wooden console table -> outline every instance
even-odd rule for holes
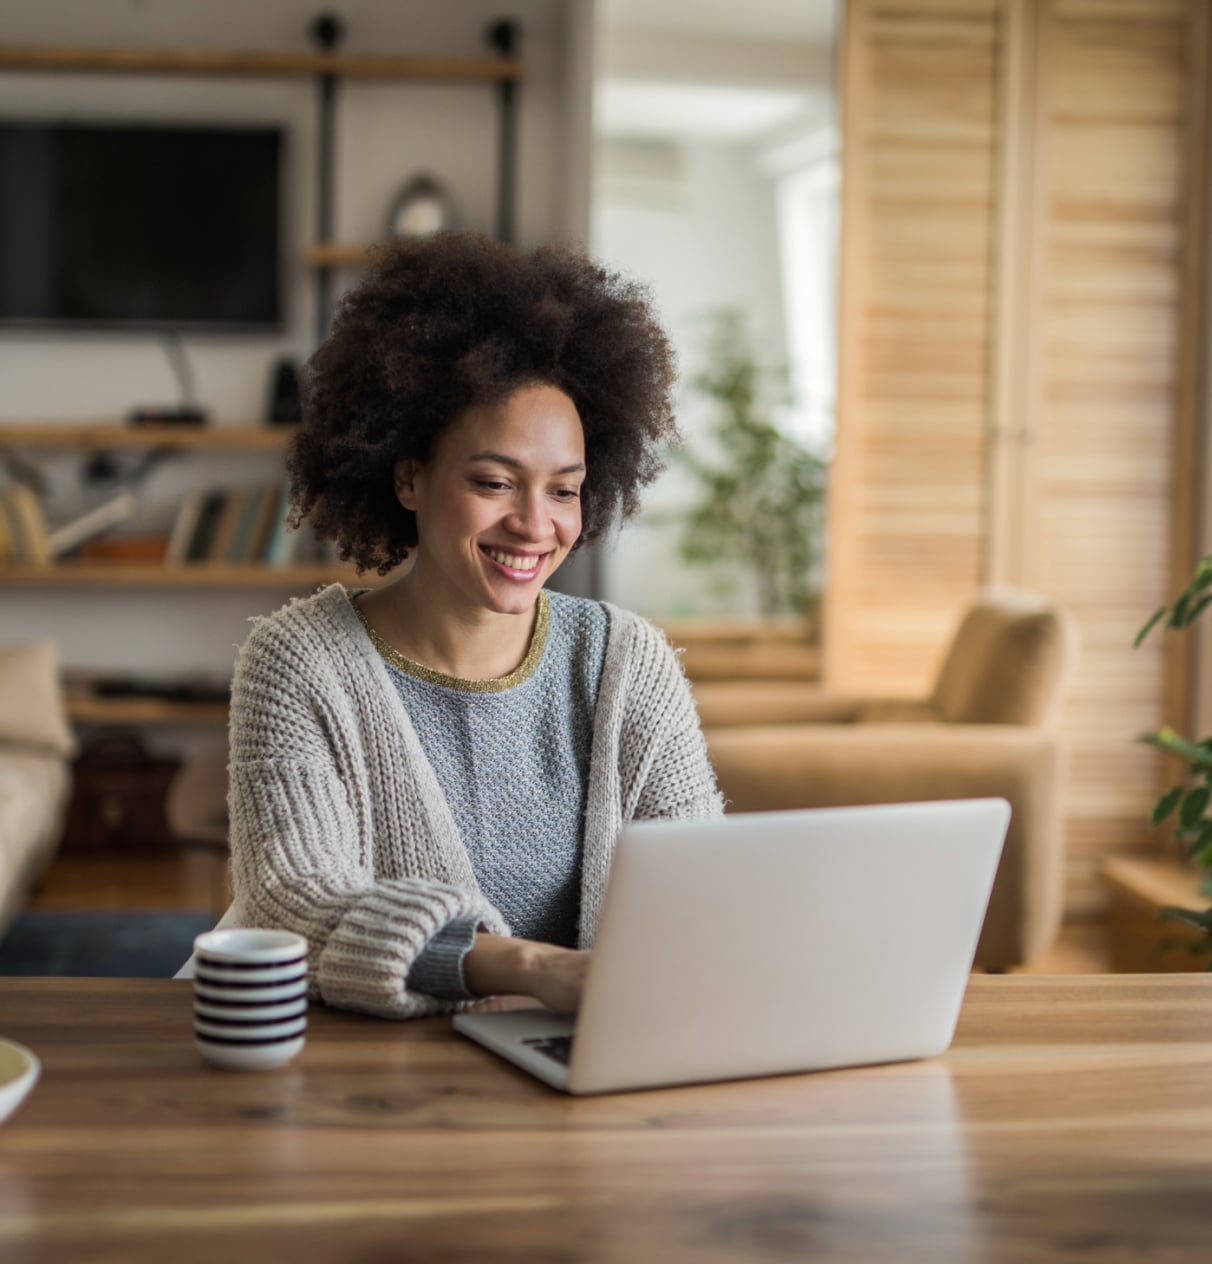
[[[973,977],[953,1049],[940,1060],[576,1100],[559,1095],[453,1034],[446,1018],[396,1024],[315,1008],[306,1051],[289,1069],[261,1074],[222,1073],[201,1065],[190,1043],[190,985],[171,981],[0,979],[0,1031],[33,1047],[44,1060],[44,1079],[16,1116],[0,1129],[0,1259],[47,1262],[426,1260],[603,1261],[837,1261],[947,1264],[1207,1260],[1212,1236],[1212,977],[1177,976]]]

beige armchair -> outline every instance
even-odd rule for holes
[[[918,699],[842,697],[805,683],[749,681],[700,683],[694,688],[712,759],[730,811],[758,811],[887,802],[1002,796],[1012,804],[1012,819],[976,957],[978,966],[999,971],[1030,962],[1049,948],[1059,927],[1063,903],[1063,828],[1062,747],[1056,724],[1075,651],[1074,625],[1063,613],[1028,595],[1004,592],[983,597],[962,619],[929,697]]]

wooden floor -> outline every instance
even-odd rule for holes
[[[31,901],[31,908],[49,910],[210,910],[217,867],[214,856],[200,850],[183,848],[180,852],[164,854],[102,854],[60,853]]]
[[[90,856],[70,853],[59,856],[33,902],[34,908],[66,910],[177,909],[221,911],[227,904],[226,893],[218,885],[223,873],[212,853],[185,848],[180,854]],[[1110,960],[1104,924],[1066,925],[1052,951],[1022,972],[1033,974],[1073,974],[1110,972]]]

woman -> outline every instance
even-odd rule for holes
[[[435,1012],[486,994],[524,994],[562,1011],[578,1005],[616,834],[629,819],[717,815],[722,807],[686,682],[665,637],[636,615],[542,587],[572,550],[636,508],[638,491],[658,471],[657,444],[672,438],[672,351],[638,289],[577,254],[549,249],[528,253],[471,234],[447,234],[390,247],[340,307],[331,335],[310,360],[304,376],[304,420],[289,459],[295,513],[360,567],[386,574],[411,554],[413,564],[397,578],[369,592],[331,586],[259,622],[239,655],[233,687],[229,797],[236,921],[295,930],[310,939],[312,987],[329,1004],[400,1018]]]

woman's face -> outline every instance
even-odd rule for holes
[[[532,610],[541,587],[565,558],[581,533],[580,489],[586,473],[583,430],[576,407],[565,393],[546,384],[521,388],[499,405],[468,408],[442,435],[429,463],[401,462],[394,471],[399,502],[417,515],[418,547],[414,573],[461,604],[515,615]]]

